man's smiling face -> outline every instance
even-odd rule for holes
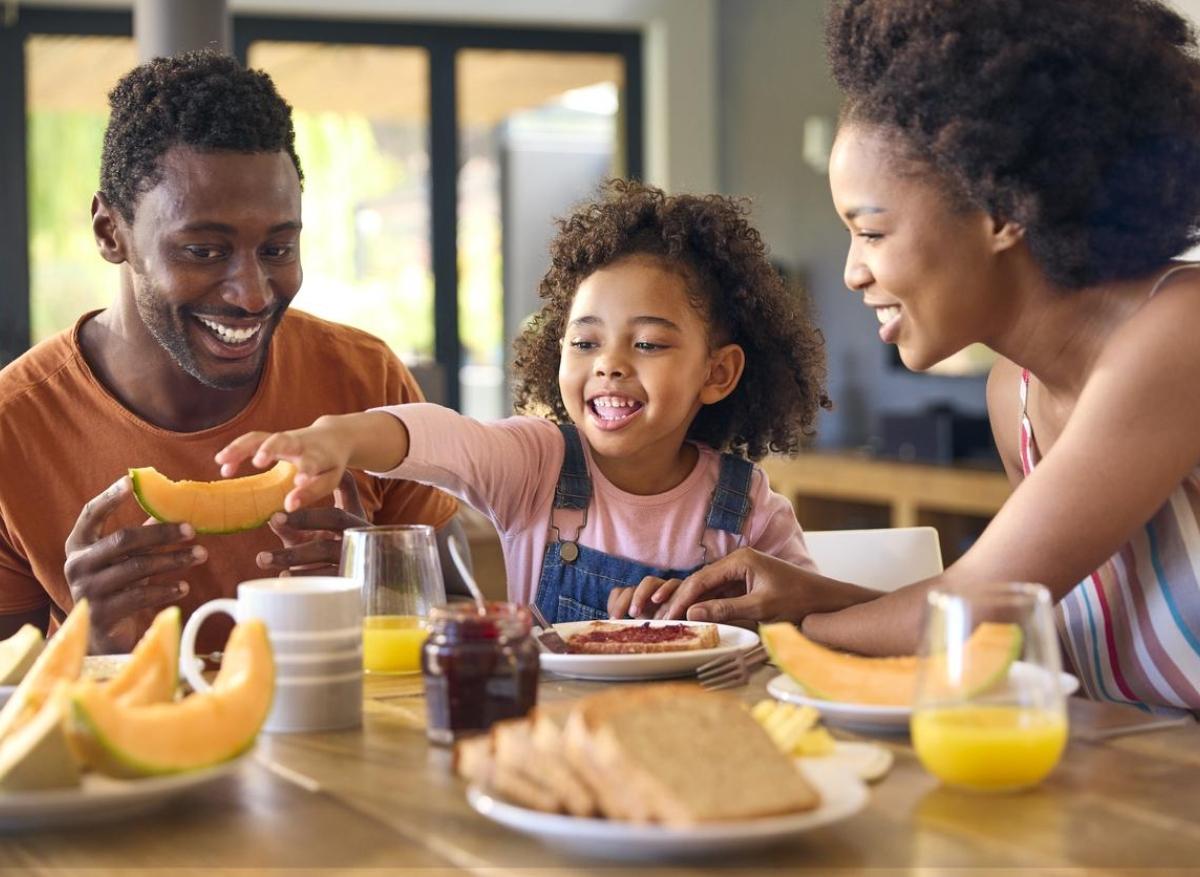
[[[161,159],[162,180],[138,199],[133,220],[126,228],[130,248],[127,254],[137,311],[148,330],[181,369],[206,386],[230,390],[256,382],[263,368],[272,334],[302,282],[299,246],[301,220],[300,183],[295,167],[286,152],[199,151],[181,146],[170,149]]]

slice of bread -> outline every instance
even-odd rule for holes
[[[471,783],[488,787],[508,799],[523,806],[549,812],[565,812],[575,816],[594,816],[597,811],[596,798],[588,785],[569,764],[564,755],[561,728],[565,723],[569,705],[539,706],[530,717],[502,721],[495,724],[487,734],[466,738],[455,744],[453,766],[459,776]],[[535,735],[535,727],[542,729]]]
[[[567,756],[601,789],[600,802],[607,815],[639,822],[660,822],[681,827],[710,822],[751,819],[812,809],[820,803],[817,793],[736,698],[677,684],[608,690],[579,702],[567,725]]]
[[[555,798],[554,811],[563,811],[578,816],[592,816],[596,811],[595,799],[587,786],[565,761],[560,739],[539,745],[534,730],[538,720],[536,713],[553,713],[553,708],[539,707],[533,718],[501,722],[494,726],[492,735],[495,761],[500,768],[526,778],[532,783],[543,788]],[[555,721],[547,716],[542,719],[543,724],[555,725]],[[548,739],[544,731],[543,740]]]
[[[568,813],[575,816],[588,817],[598,814],[597,797],[587,782],[565,757],[564,727],[573,705],[566,703],[541,705],[534,712],[532,734],[532,758],[539,769],[545,769],[544,778],[555,789]]]
[[[583,629],[574,633],[566,638],[569,651],[576,654],[637,654],[684,651],[714,648],[719,645],[719,634],[715,624],[695,624],[687,625],[676,622],[644,622],[635,624],[606,621],[593,621]],[[671,638],[662,638],[669,631]]]

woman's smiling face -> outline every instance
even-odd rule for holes
[[[832,150],[829,173],[834,205],[851,236],[844,277],[846,286],[864,294],[864,303],[879,316],[881,341],[898,346],[901,358],[910,370],[925,370],[972,343],[985,342],[1007,321],[1007,301],[997,268],[997,257],[1020,237],[1012,225],[998,224],[983,210],[957,207],[933,175],[934,171],[897,155],[895,141],[880,129],[851,122],[840,130]]]

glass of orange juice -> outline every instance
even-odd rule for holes
[[[1060,679],[1060,660],[1049,592],[1039,584],[999,583],[934,589],[929,592],[923,639],[919,656],[917,690],[911,722],[912,745],[924,767],[948,785],[979,791],[1013,791],[1040,783],[1058,763],[1066,744],[1068,730],[1065,700]]]
[[[363,668],[369,674],[411,674],[420,672],[421,649],[428,634],[427,620],[430,608],[447,602],[433,527],[423,525],[395,525],[346,529],[342,538],[341,574],[356,581],[361,588],[363,611]]]

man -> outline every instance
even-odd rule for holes
[[[247,429],[280,430],[309,424],[316,416],[421,399],[411,375],[379,339],[287,309],[300,287],[301,176],[289,107],[265,74],[243,69],[229,57],[206,51],[150,61],[123,77],[109,96],[112,111],[102,153],[101,186],[92,203],[92,226],[101,257],[120,267],[120,293],[110,309],[83,315],[73,329],[43,342],[0,372],[0,638],[28,621],[54,629],[78,599],[92,603],[92,652],[128,652],[159,608],[178,603],[186,614],[205,601],[232,593],[238,581],[290,571],[334,572],[341,529],[371,523],[431,523],[443,541],[459,528],[454,499],[424,486],[357,476],[345,479],[334,506],[277,514],[267,527],[233,535],[197,536],[189,526],[148,521],[132,498],[127,468],[151,465],[173,479],[211,480],[220,476],[212,455]],[[206,627],[201,649],[219,648],[223,633]]]

